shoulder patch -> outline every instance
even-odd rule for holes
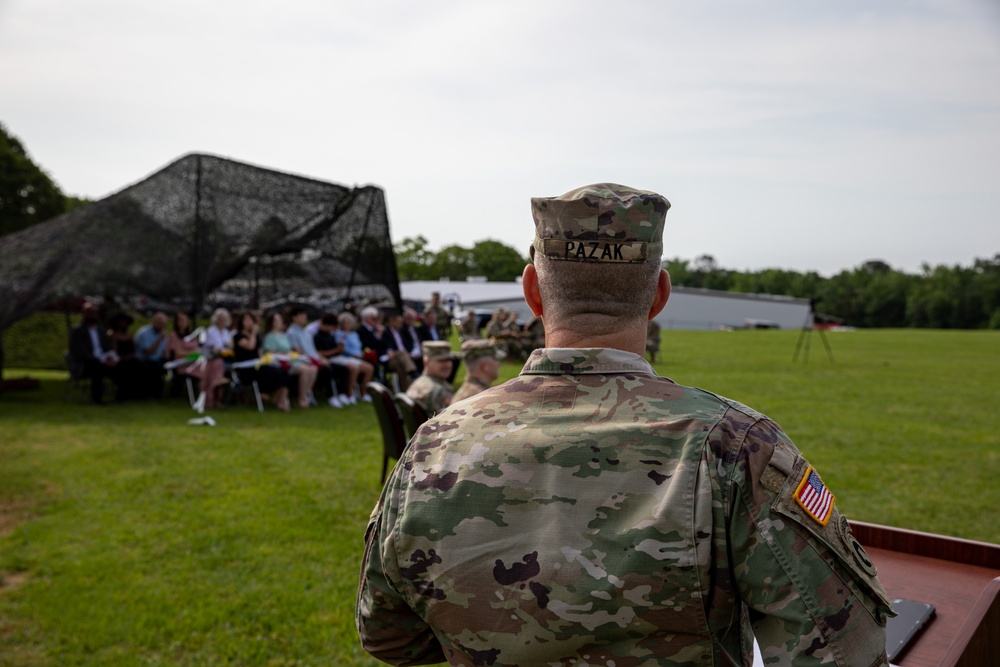
[[[808,466],[794,494],[795,501],[809,516],[819,523],[824,526],[828,523],[833,511],[835,497],[826,486],[812,466]]]

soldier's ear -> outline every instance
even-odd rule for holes
[[[537,274],[533,264],[526,265],[522,275],[522,288],[526,303],[537,318],[543,316],[541,299],[538,287]]]
[[[655,296],[647,318],[651,320],[662,311],[668,301],[671,290],[671,285],[669,275],[666,270],[661,269],[659,273],[658,282]]]

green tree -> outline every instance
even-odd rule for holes
[[[474,275],[485,276],[488,281],[507,282],[515,280],[522,272],[528,260],[512,247],[495,240],[486,240],[475,243],[471,250],[473,265]]]
[[[692,272],[689,266],[689,261],[677,258],[661,261],[661,268],[667,270],[670,276],[671,284],[676,286],[695,287],[692,283]]]
[[[20,230],[62,214],[66,211],[66,198],[49,176],[30,159],[22,143],[0,124],[0,236]]]
[[[428,248],[428,240],[424,237],[419,235],[415,237],[407,237],[394,245],[399,279],[403,281],[424,280],[436,280],[438,276],[434,274],[435,253]]]
[[[444,278],[455,281],[464,281],[471,275],[475,275],[474,270],[475,264],[471,249],[458,245],[450,245],[441,249],[436,255],[433,267],[435,275],[435,279]]]

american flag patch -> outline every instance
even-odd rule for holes
[[[813,468],[809,465],[794,495],[795,500],[805,511],[811,517],[822,525],[826,525],[831,518],[835,497],[824,484],[819,476]]]

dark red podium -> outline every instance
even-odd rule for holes
[[[981,667],[1000,664],[1000,546],[860,522],[851,522],[853,535],[865,548],[878,570],[879,577],[891,598],[907,598],[933,604],[936,609],[935,617],[895,661],[901,667]]]

